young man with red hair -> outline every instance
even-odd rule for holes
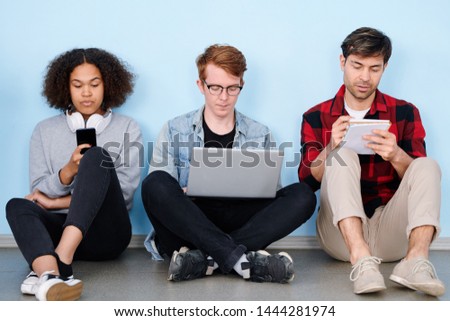
[[[315,209],[316,201],[315,196],[306,184],[298,183],[279,189],[274,199],[259,199],[190,197],[185,194],[187,186],[192,147],[197,146],[223,148],[244,148],[249,145],[260,148],[271,148],[274,143],[269,128],[238,112],[235,107],[244,84],[243,76],[246,69],[246,59],[240,51],[232,46],[211,45],[197,59],[199,78],[196,83],[205,100],[201,108],[170,120],[165,124],[154,147],[149,174],[142,184],[142,197],[145,208],[154,230],[146,243],[147,248],[157,258],[163,253],[172,257],[169,268],[169,280],[176,281],[188,280],[210,275],[217,266],[223,273],[235,271],[245,279],[260,282],[288,283],[294,278],[293,260],[286,252],[271,255],[262,249],[292,232],[311,217]]]

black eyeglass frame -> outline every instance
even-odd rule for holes
[[[225,88],[227,95],[232,96],[238,96],[242,90],[243,88],[243,86],[231,85],[233,86],[224,87],[220,85],[216,85],[212,84],[212,85],[207,84],[205,80],[202,80],[208,89],[209,93],[215,96],[220,96]],[[236,95],[232,94],[229,93],[229,88],[239,88],[239,92]],[[212,93],[210,88],[214,86],[220,88],[220,92],[217,94]]]

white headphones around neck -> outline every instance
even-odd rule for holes
[[[82,115],[78,112],[70,112],[68,109],[66,112],[66,117],[67,123],[71,131],[74,132],[78,129],[87,128],[96,128],[96,134],[101,133],[107,126],[110,122],[112,113],[111,109],[108,109],[104,115],[96,114],[91,115],[86,122]]]

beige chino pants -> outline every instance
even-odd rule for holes
[[[337,224],[343,219],[350,217],[358,217],[362,220],[364,237],[369,246],[372,255],[379,257],[385,262],[396,261],[404,257],[408,248],[409,235],[414,228],[425,225],[430,225],[436,228],[435,238],[440,232],[440,215],[441,193],[441,172],[438,164],[434,160],[425,157],[415,159],[410,165],[405,173],[398,189],[390,201],[384,206],[378,207],[370,220],[366,215],[363,208],[360,185],[361,168],[357,154],[348,149],[342,148],[334,151],[337,155],[329,155],[321,185],[320,200],[320,207],[317,220],[317,233],[321,246],[330,256],[343,261],[349,261],[349,252]]]

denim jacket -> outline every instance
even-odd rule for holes
[[[159,135],[156,145],[154,146],[152,158],[150,166],[150,172],[161,170],[165,171],[174,177],[179,183],[182,188],[187,186],[189,171],[189,163],[193,147],[200,147],[204,145],[203,114],[204,107],[177,117],[167,122],[163,127]],[[269,128],[253,120],[237,111],[235,111],[236,127],[236,133],[234,139],[233,148],[269,148],[275,146]]]
[[[150,173],[154,171],[161,170],[166,172],[173,176],[179,183],[182,188],[187,187],[189,172],[189,164],[193,147],[200,147],[204,145],[203,115],[204,107],[198,109],[170,120],[163,126],[153,150],[152,159],[150,165]],[[236,131],[233,144],[233,148],[272,148],[276,146],[268,127],[257,122],[235,110],[236,127]],[[151,231],[144,243],[145,247],[152,255],[153,259],[158,260],[163,260],[156,248],[154,241],[154,231]]]

